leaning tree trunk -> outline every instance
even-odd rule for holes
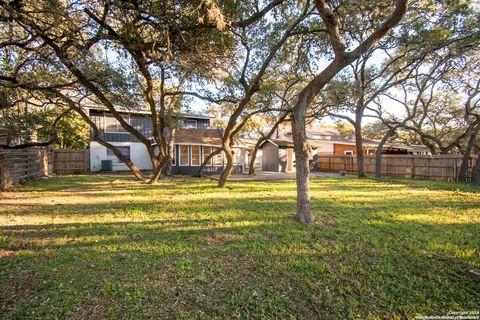
[[[307,138],[306,134],[305,123],[306,112],[308,105],[306,106],[300,106],[292,111],[292,133],[294,144],[294,148],[296,160],[296,173],[297,195],[297,209],[296,220],[302,223],[315,221],[311,210],[309,188],[309,175],[308,152]],[[306,101],[302,101],[298,103],[306,104]]]
[[[255,175],[255,164],[257,153],[262,142],[263,144],[264,139],[259,139],[255,145],[253,151],[251,155],[249,166],[249,170],[248,174],[251,175]]]
[[[223,151],[223,148],[220,148],[212,152],[204,159],[197,172],[195,176],[194,174],[194,177],[201,177],[204,170],[208,162],[215,156],[219,154]]]
[[[458,180],[461,182],[467,182],[468,176],[468,165],[471,158],[471,154],[473,149],[475,145],[475,142],[480,131],[480,125],[478,125],[474,130],[470,136],[462,161],[461,167],[460,167]]]
[[[144,175],[136,165],[128,158],[124,156],[121,153],[116,147],[108,143],[101,139],[96,139],[94,140],[112,151],[120,161],[122,161],[129,168],[132,173],[137,179],[141,181],[145,181],[147,179]]]
[[[95,132],[94,135],[94,140],[105,147],[111,150],[119,160],[123,162],[130,170],[137,179],[141,181],[145,181],[145,177],[138,167],[128,158],[124,156],[123,155],[117,147],[109,143],[95,135]]]
[[[156,167],[154,170],[152,178],[147,181],[147,183],[152,184],[157,183],[160,178],[163,172],[168,161],[169,160],[164,158],[159,161]]]
[[[382,153],[383,147],[390,137],[391,137],[392,133],[391,131],[388,131],[384,136],[378,145],[376,149],[375,158],[375,176],[377,177],[381,177],[382,175],[381,164],[382,166]]]
[[[355,130],[355,143],[357,151],[357,173],[359,178],[361,178],[366,177],[365,162],[363,150],[363,139],[361,131],[361,123],[357,122],[356,121]]]
[[[227,180],[231,173],[233,168],[234,154],[232,149],[231,148],[230,143],[230,139],[228,139],[228,142],[223,144],[223,149],[225,156],[226,164],[220,177],[219,180],[218,186],[223,188],[226,184]]]

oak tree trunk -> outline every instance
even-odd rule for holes
[[[461,182],[467,182],[468,178],[468,165],[471,158],[471,154],[475,145],[475,142],[480,131],[480,125],[478,125],[474,130],[470,136],[469,139],[462,161],[461,167],[460,167],[458,180]]]
[[[357,151],[357,173],[359,178],[361,178],[366,177],[365,164],[363,149],[363,139],[361,131],[361,125],[362,124],[357,121],[355,127],[355,143]]]
[[[309,188],[309,176],[308,149],[305,124],[306,111],[308,106],[301,106],[292,112],[292,135],[294,143],[294,148],[296,160],[296,173],[297,195],[297,209],[296,220],[301,223],[307,223],[315,221],[311,210]],[[301,101],[298,103],[305,103],[307,102]]]
[[[170,175],[172,174],[173,159],[175,155],[175,134],[176,130],[173,128],[172,130],[171,128],[171,133],[168,145],[168,160],[166,165],[165,174],[169,176]]]
[[[264,140],[260,139],[255,145],[252,153],[251,156],[249,164],[249,170],[248,174],[251,175],[255,175],[255,164],[256,158],[259,148],[260,145]],[[260,142],[261,140],[262,142]]]
[[[472,171],[472,177],[471,182],[476,185],[480,184],[480,155],[477,159]]]
[[[380,177],[382,176],[382,172],[381,168],[382,164],[382,155],[383,147],[390,137],[391,137],[392,133],[391,131],[388,131],[384,136],[378,145],[376,149],[375,158],[375,175],[376,177]]]
[[[225,187],[227,181],[230,175],[233,168],[234,155],[233,151],[230,146],[229,143],[225,143],[227,144],[224,144],[223,149],[225,156],[226,164],[220,177],[219,180],[218,186],[221,187]]]

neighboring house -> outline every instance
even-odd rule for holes
[[[426,155],[431,154],[430,150],[428,147],[421,145],[410,145],[395,143],[386,143],[382,149],[382,154],[403,154],[422,155]],[[357,149],[354,141],[347,141],[345,142],[333,143],[333,155],[357,155]],[[363,150],[364,154],[369,155],[374,155],[378,146],[378,142],[374,141],[364,141],[363,146]]]
[[[175,146],[174,150],[172,170],[173,174],[193,174],[197,172],[200,165],[207,156],[222,144],[222,129],[210,127],[211,118],[206,116],[181,114],[179,118],[179,128],[175,130],[173,142]],[[89,108],[89,115],[100,131],[100,137],[119,148],[123,155],[127,156],[137,165],[140,170],[151,170],[152,166],[144,144],[139,142],[136,138],[126,131],[108,111],[100,108]],[[100,171],[102,167],[102,161],[109,159],[112,163],[113,171],[125,171],[129,168],[115,156],[110,150],[96,142],[91,135],[90,142],[90,165],[91,171]],[[153,130],[149,111],[122,110],[121,114],[127,122],[140,132],[152,142],[152,146],[156,146],[153,140]],[[246,154],[247,150],[244,145],[234,146],[235,156],[233,173],[243,173],[248,165]],[[204,172],[211,173],[222,173],[225,163],[224,155],[222,153],[212,158]]]
[[[357,155],[357,150],[355,144],[355,140],[343,137],[336,129],[329,126],[311,126],[306,129],[307,137],[311,152],[310,157],[311,170],[316,170],[315,164],[319,155]],[[288,125],[282,128],[278,131],[275,139],[271,139],[262,144],[261,148],[262,152],[262,170],[266,171],[285,172],[295,172],[295,155],[293,149],[293,144],[292,135]],[[428,147],[421,145],[409,145],[394,143],[386,143],[382,150],[382,154],[430,154]],[[368,155],[374,155],[378,146],[378,142],[374,141],[364,141],[363,146],[364,153]]]

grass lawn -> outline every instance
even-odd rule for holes
[[[2,194],[0,200],[0,317],[5,318],[67,318],[71,319],[166,318],[258,318],[395,319],[412,318],[418,315],[446,315],[449,311],[478,310],[480,303],[480,284],[468,277],[468,269],[480,268],[480,189],[458,184],[420,181],[359,179],[346,177],[335,179],[317,179],[312,182],[312,205],[318,221],[312,225],[299,225],[292,219],[295,209],[295,181],[230,183],[229,189],[217,189],[214,182],[191,178],[173,178],[152,186],[139,184],[126,175],[65,176],[35,182]]]

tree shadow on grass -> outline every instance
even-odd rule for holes
[[[478,235],[480,231],[478,223],[452,222],[424,218],[441,216],[445,207],[452,207],[457,215],[477,207],[475,201],[459,204],[446,199],[433,201],[430,195],[420,195],[412,199],[411,194],[387,195],[378,203],[368,194],[355,192],[338,199],[328,193],[312,195],[312,206],[319,222],[313,225],[299,225],[291,218],[295,209],[294,187],[292,182],[256,183],[266,191],[253,191],[249,182],[236,184],[236,190],[251,191],[247,196],[227,197],[235,193],[225,189],[214,194],[209,183],[177,189],[174,199],[163,198],[170,190],[151,200],[140,193],[161,191],[161,185],[152,189],[147,185],[131,191],[139,198],[120,202],[102,189],[103,181],[86,186],[79,183],[79,188],[84,191],[85,203],[64,203],[59,206],[33,204],[16,213],[15,217],[27,219],[22,224],[1,226],[0,289],[1,313],[7,317],[80,318],[233,318],[282,318],[295,317],[333,319],[341,318],[398,317],[412,317],[416,315],[446,314],[450,310],[474,310],[480,300],[478,286],[466,274],[467,269],[480,266]],[[28,217],[42,213],[51,218],[59,218],[59,223],[28,224]],[[205,194],[204,198],[188,197],[189,192]],[[288,192],[279,196],[274,193],[275,188]],[[410,216],[412,220],[400,220],[403,215]],[[92,205],[87,199],[102,200]],[[41,191],[41,183],[34,188]],[[86,221],[74,222],[78,218]]]
[[[376,215],[373,208],[357,212],[334,201],[326,200],[321,205],[328,208],[326,217],[336,210],[351,213],[334,216],[331,224],[299,225],[286,216],[293,205],[287,201],[284,205],[289,209],[270,217],[248,214],[250,207],[237,216],[199,219],[154,220],[142,221],[71,223],[37,225],[3,226],[2,231],[13,239],[13,245],[23,244],[10,255],[1,259],[2,273],[1,295],[5,314],[27,315],[32,310],[41,316],[66,317],[146,317],[207,316],[230,317],[238,313],[245,317],[302,315],[306,317],[345,318],[375,314],[381,316],[412,316],[417,313],[447,312],[449,308],[472,309],[480,297],[476,285],[466,276],[466,270],[478,261],[478,253],[472,253],[478,242],[474,235],[479,224],[442,224],[402,221]]]

